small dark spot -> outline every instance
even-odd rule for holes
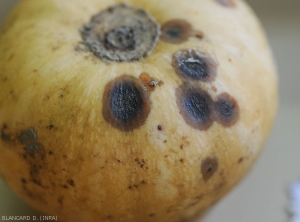
[[[218,97],[217,102],[215,102],[214,107],[216,116],[215,117],[216,121],[226,127],[229,127],[233,125],[238,121],[239,117],[239,107],[237,101],[227,93],[224,93],[219,96]]]
[[[191,80],[207,82],[212,81],[214,80],[217,74],[217,64],[212,58],[205,54],[201,52],[194,50],[182,50],[174,54],[172,62],[172,65],[175,71],[181,78]]]
[[[238,163],[242,163],[244,159],[242,156],[240,159],[239,157]]]
[[[165,143],[167,143],[167,140],[162,141]]]
[[[118,159],[118,161],[117,159],[118,163],[121,163],[121,160]]]
[[[160,125],[159,124],[157,128],[160,132],[162,130],[162,126]]]
[[[68,158],[69,157],[65,154],[62,156],[64,160],[67,160]]]
[[[213,116],[212,111],[213,101],[207,92],[198,87],[197,88],[185,83],[178,88],[176,92],[177,102],[180,112],[187,124],[191,126],[196,129],[202,130],[206,130],[212,125],[213,121]]]
[[[235,3],[233,0],[213,0],[216,2],[225,7],[235,7],[236,4]]]
[[[201,166],[201,170],[202,176],[204,181],[206,181],[212,177],[217,170],[218,168],[218,162],[216,158],[214,157],[209,157],[202,161]]]
[[[21,178],[21,182],[24,184],[28,183],[26,182],[28,181],[24,178]]]
[[[183,163],[184,161],[184,159],[180,159],[180,162]]]
[[[61,93],[60,98],[63,98],[64,96],[64,94],[62,94]]]
[[[37,135],[35,130],[32,128],[28,128],[28,129],[21,132],[18,137],[20,142],[20,143],[24,144],[33,140],[37,139]]]
[[[152,213],[148,215],[151,217],[154,217],[155,215],[156,214]]]
[[[162,33],[160,38],[164,41],[170,43],[175,44],[179,44],[184,42],[188,40],[192,33],[192,26],[187,21],[178,19],[173,19],[175,20],[171,20],[163,24],[161,28],[161,33]]]
[[[139,80],[134,78],[130,76],[124,75],[114,80],[107,85],[103,97],[103,107],[102,112],[104,119],[114,127],[122,131],[131,131],[139,127],[144,124],[149,113],[151,108],[151,104],[148,93],[143,90],[142,85]]]
[[[181,144],[180,147],[180,149],[183,149],[184,146]]]
[[[75,186],[75,182],[72,180],[67,180],[67,182],[70,186],[74,187]]]
[[[66,185],[62,185],[62,186],[64,189],[68,189],[68,186]]]
[[[57,199],[57,200],[60,205],[63,205],[64,196],[63,198],[62,196]]]
[[[52,124],[48,126],[48,127],[46,128],[50,130],[54,128],[54,125]]]
[[[115,218],[111,215],[108,215],[107,218],[108,219],[112,219]]]
[[[141,181],[142,184],[146,184],[147,182],[144,180]]]
[[[53,155],[53,151],[49,151],[48,153],[49,155]]]

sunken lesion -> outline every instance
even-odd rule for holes
[[[131,131],[139,127],[144,124],[146,120],[151,109],[151,102],[149,98],[149,92],[143,89],[143,85],[140,80],[128,75],[124,75],[119,77],[108,83],[105,89],[103,97],[103,105],[102,112],[104,119],[114,127],[122,131]]]
[[[172,66],[177,74],[182,78],[186,80],[206,82],[210,82],[214,80],[215,80],[217,73],[217,64],[213,58],[212,58],[208,55],[202,52],[194,50],[181,50],[174,54],[173,57],[172,62]]]
[[[120,4],[102,11],[94,16],[92,18],[90,22],[86,24],[81,32],[84,44],[99,58],[106,62],[131,62],[143,59],[145,57],[150,54],[152,50],[155,46],[160,34],[160,29],[159,25],[149,13],[139,8],[135,8],[125,4]]]
[[[186,123],[196,129],[201,130],[207,130],[213,123],[213,101],[209,94],[206,91],[199,87],[195,87],[187,83],[183,83],[176,91],[177,104],[181,114],[183,117]]]
[[[239,106],[235,98],[234,98],[227,93],[222,93],[222,94],[218,96],[217,100],[214,105],[215,115],[216,113],[215,117],[216,121],[225,127],[229,127],[233,125],[238,121],[240,113],[239,108]]]

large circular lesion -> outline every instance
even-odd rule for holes
[[[147,56],[155,46],[160,34],[160,28],[158,24],[155,20],[149,13],[142,9],[132,7],[125,4],[121,4],[107,9],[92,17],[90,22],[85,25],[82,31],[82,35],[83,41],[93,53],[105,62],[123,62],[121,61],[130,62],[140,60]]]
[[[103,104],[102,113],[105,120],[114,127],[122,131],[131,131],[139,127],[144,124],[147,118],[151,108],[151,103],[148,92],[143,89],[143,86],[140,80],[128,75],[123,75],[113,80],[105,86],[105,91],[103,97]]]

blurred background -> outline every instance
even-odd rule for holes
[[[256,13],[261,21],[265,29],[276,59],[277,63],[280,82],[280,102],[277,119],[272,133],[262,154],[257,163],[252,170],[242,182],[229,194],[214,207],[204,219],[203,222],[293,222],[290,218],[287,210],[290,203],[289,188],[292,183],[300,179],[300,142],[300,0],[246,0]],[[2,216],[19,215],[32,216],[40,215],[21,201],[4,183],[0,177],[0,221]],[[6,14],[18,0],[0,0],[0,22],[2,22]]]

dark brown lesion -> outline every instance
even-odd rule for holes
[[[232,0],[213,0],[218,3],[222,6],[227,7],[235,7],[236,5],[236,3]]]
[[[227,93],[222,93],[222,94],[218,96],[217,100],[214,105],[215,114],[215,118],[217,122],[226,127],[229,127],[233,125],[238,121],[239,117],[239,107],[237,101],[231,96]]]
[[[205,159],[204,159],[201,164],[201,173],[204,181],[206,181],[212,177],[218,169],[218,161],[216,157],[209,157]]]
[[[188,83],[183,83],[176,91],[177,104],[181,114],[183,117],[186,123],[196,129],[201,130],[208,130],[213,123],[213,101],[209,94],[206,91],[199,87],[196,87]]]
[[[196,81],[209,82],[214,80],[217,74],[217,63],[208,55],[202,52],[194,50],[182,50],[180,51],[179,51],[173,55],[172,65],[176,73],[182,78],[188,80]]]
[[[139,127],[144,124],[146,120],[151,109],[151,102],[149,98],[149,92],[146,90],[144,90],[142,82],[138,79],[128,75],[124,75],[119,77],[108,83],[105,89],[103,97],[103,105],[102,112],[104,119],[114,127],[122,131],[131,131]]]
[[[162,25],[161,30],[161,34],[160,39],[165,42],[167,42],[173,44],[180,44],[186,41],[191,37],[195,37],[196,38],[201,39],[204,37],[204,33],[198,30],[194,30],[191,24],[185,20],[181,19],[175,19],[167,21],[163,24]]]
[[[152,16],[141,8],[135,8],[125,4],[120,4],[102,11],[94,16],[92,18],[90,22],[86,24],[81,32],[84,44],[99,58],[106,62],[114,62],[112,61],[120,62],[124,61],[129,62],[140,60],[147,56],[155,46],[160,34],[160,29],[158,24]]]
[[[192,35],[193,31],[191,24],[184,20],[180,19],[176,19],[168,21],[162,25],[161,30],[161,40],[162,40],[169,43],[175,44],[179,44],[184,42],[188,40],[188,38]]]

